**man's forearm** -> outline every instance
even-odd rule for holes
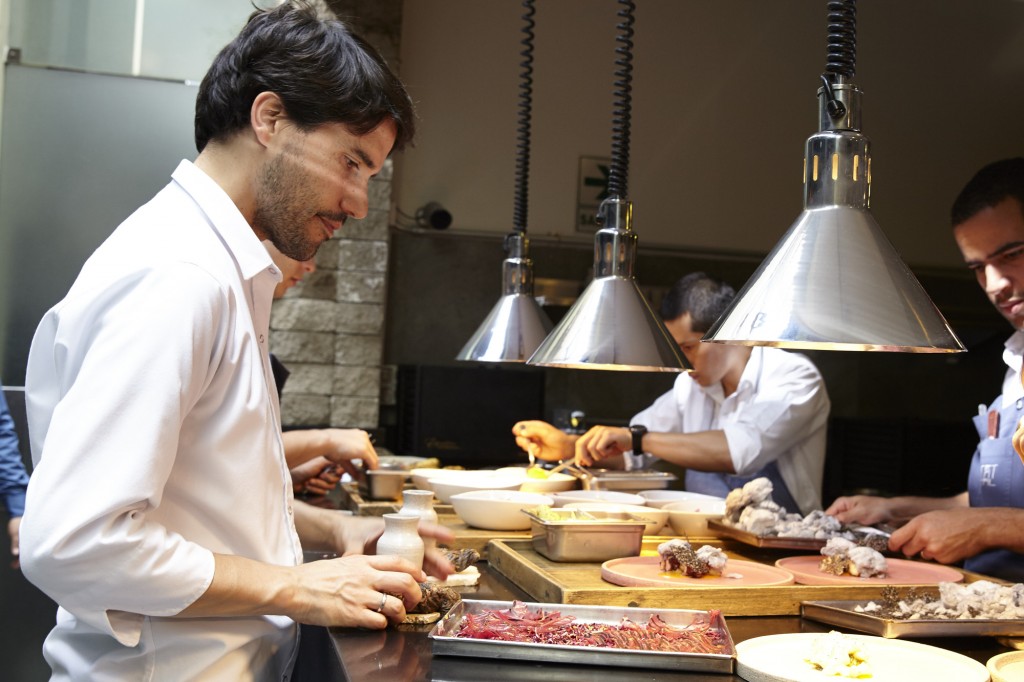
[[[644,451],[651,455],[685,468],[703,471],[736,473],[724,431],[717,430],[691,433],[665,433],[649,432],[643,436]]]

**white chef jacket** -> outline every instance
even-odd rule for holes
[[[294,525],[292,488],[279,431],[279,409],[267,348],[272,291],[281,277],[266,251],[232,201],[212,179],[188,161],[181,162],[166,187],[119,226],[89,258],[65,299],[46,313],[35,334],[28,359],[26,394],[34,468],[21,530],[21,561],[24,574],[60,605],[56,625],[43,646],[55,680],[281,680],[289,677],[298,638],[297,625],[286,617],[172,618],[204,593],[214,576],[214,552],[242,556],[275,565],[301,564],[302,553]]]
[[[1016,331],[1005,343],[1002,358],[1007,367],[1002,387],[1002,407],[1004,408],[1024,397],[1024,387],[1021,380],[1021,369],[1024,362],[1024,332]]]
[[[812,362],[803,355],[768,347],[754,347],[734,393],[726,398],[721,383],[704,388],[685,373],[677,377],[672,389],[661,396],[650,406],[632,418],[631,423],[645,425],[650,431],[685,433],[718,430],[724,431],[735,472],[742,477],[750,475],[776,460],[780,475],[803,514],[820,508],[830,401],[821,375]]]

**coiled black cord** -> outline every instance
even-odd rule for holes
[[[624,20],[617,25],[619,32],[615,40],[619,44],[615,51],[619,56],[615,62],[617,69],[615,73],[614,92],[612,139],[612,158],[608,181],[608,194],[625,199],[627,195],[628,173],[630,146],[631,100],[633,62],[632,47],[635,3],[631,0],[618,0],[621,7],[617,15]]]
[[[533,45],[535,23],[532,19],[535,13],[534,0],[524,0],[523,5],[527,12],[523,16],[524,25],[522,31],[525,36],[521,43],[524,47],[522,53],[520,95],[519,115],[517,121],[517,148],[514,213],[513,222],[516,232],[525,232],[527,223],[528,198],[528,182],[530,159],[530,144],[532,101]]]
[[[828,49],[825,73],[851,78],[855,75],[856,59],[856,0],[838,0],[827,2],[827,14]]]

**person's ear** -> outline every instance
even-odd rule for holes
[[[264,146],[269,146],[273,136],[279,132],[287,119],[287,115],[283,103],[278,95],[272,92],[265,91],[258,94],[254,100],[250,111],[250,124],[259,143]]]

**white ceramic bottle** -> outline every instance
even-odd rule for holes
[[[434,493],[429,490],[403,490],[403,504],[398,513],[404,515],[415,516],[421,520],[436,524],[438,523],[438,516],[433,506]],[[432,538],[423,538],[424,548],[431,549],[436,548],[436,540]]]
[[[376,554],[381,555],[397,555],[407,560],[417,567],[422,567],[424,552],[424,544],[418,532],[419,517],[404,515],[397,513],[390,513],[382,515],[386,526],[384,532],[378,540]]]

